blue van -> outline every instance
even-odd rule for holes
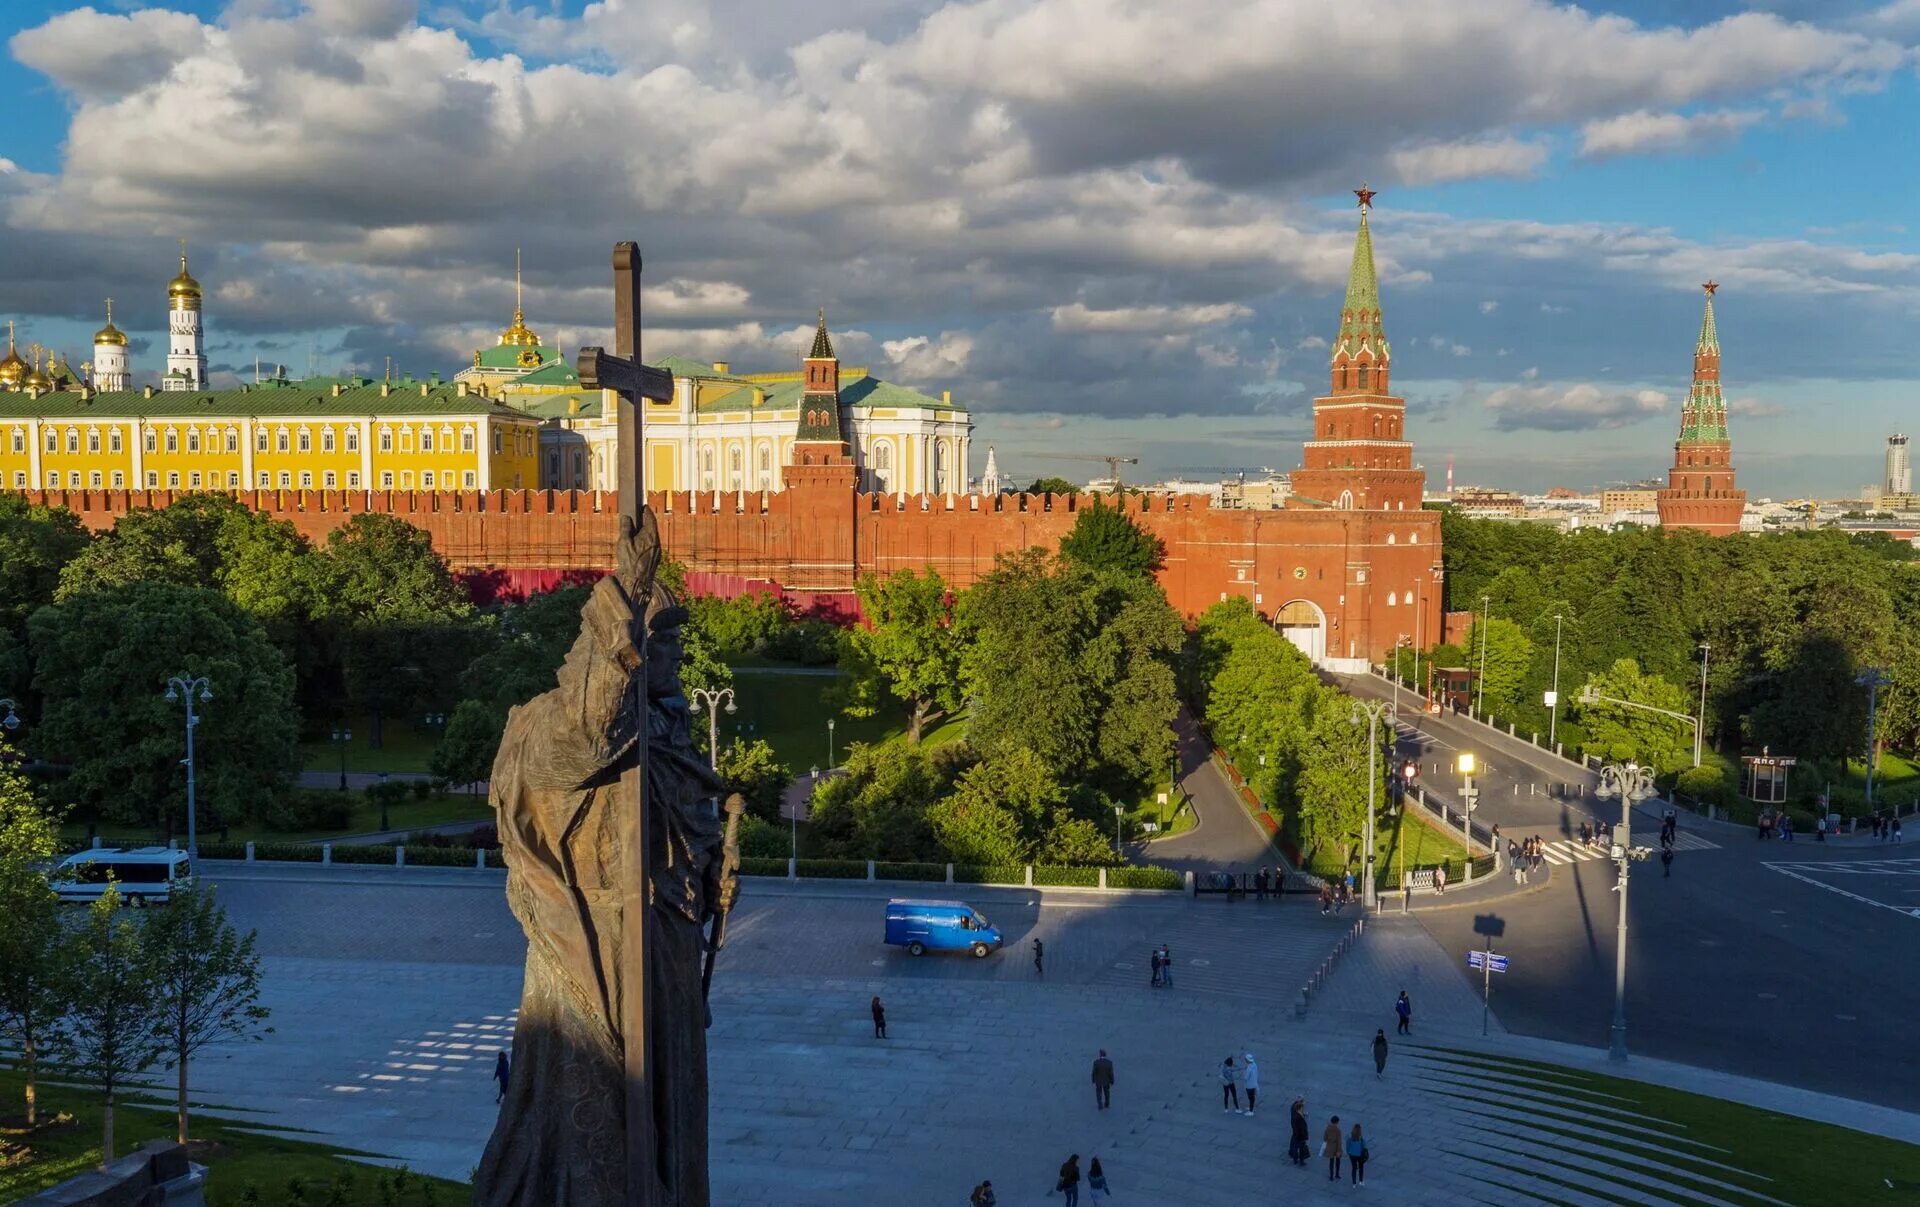
[[[1002,935],[985,918],[965,903],[953,901],[893,899],[887,902],[885,940],[888,945],[905,946],[911,955],[918,956],[929,950],[967,950],[976,958],[983,958],[1002,945]]]

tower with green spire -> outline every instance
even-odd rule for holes
[[[1405,400],[1390,394],[1391,349],[1385,333],[1369,220],[1374,191],[1364,187],[1354,191],[1359,200],[1360,216],[1337,333],[1330,352],[1330,393],[1314,400],[1314,436],[1304,444],[1302,466],[1291,475],[1294,495],[1304,505],[1359,510],[1418,510],[1424,492],[1424,473],[1412,462],[1412,446],[1404,435]]]
[[[1721,355],[1714,305],[1718,284],[1710,280],[1702,286],[1706,296],[1703,317],[1694,355],[1693,380],[1682,408],[1681,428],[1667,487],[1657,493],[1657,507],[1662,526],[1691,528],[1713,535],[1726,535],[1739,531],[1746,491],[1736,488],[1721,378]]]
[[[839,392],[839,363],[821,309],[812,345],[803,362],[804,391],[801,400],[801,412],[796,437],[798,442],[819,442],[844,446],[846,442],[841,416]]]

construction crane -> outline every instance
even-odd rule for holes
[[[1058,460],[1103,461],[1109,465],[1109,477],[1113,484],[1113,492],[1118,493],[1122,486],[1119,466],[1123,464],[1136,465],[1140,462],[1137,457],[1128,457],[1109,455],[1077,454],[1058,453],[1044,455],[1041,459]]]

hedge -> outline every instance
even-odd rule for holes
[[[783,858],[746,856],[741,859],[740,873],[744,876],[771,876],[783,877],[787,875],[787,860]]]
[[[797,873],[800,878],[844,879],[866,879],[866,861],[845,859],[814,859],[797,861]]]
[[[242,842],[216,842],[200,842],[199,856],[204,859],[229,860],[240,860],[246,857],[246,844]]]
[[[1108,869],[1107,880],[1109,887],[1120,888],[1175,890],[1184,889],[1184,877],[1179,873],[1166,868],[1126,866]]]
[[[947,865],[921,862],[875,862],[875,878],[885,880],[922,881],[945,882]]]
[[[286,843],[254,843],[255,860],[267,861],[320,862],[322,858],[322,847],[316,844]],[[244,858],[245,848],[242,843],[239,857]],[[388,861],[392,858],[389,850]]]
[[[1024,865],[972,865],[956,864],[954,868],[955,883],[983,884],[1025,886],[1026,870]]]
[[[1034,885],[1089,887],[1097,887],[1099,880],[1099,869],[1091,867],[1051,867],[1035,866],[1034,871]]]
[[[475,850],[465,848],[407,845],[406,850],[406,863],[410,866],[441,866],[475,868],[477,854]],[[336,848],[335,857],[338,858],[340,848]]]

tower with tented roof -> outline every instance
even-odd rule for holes
[[[1682,409],[1681,426],[1667,487],[1658,492],[1655,503],[1662,526],[1690,528],[1713,535],[1727,535],[1739,531],[1747,493],[1736,487],[1725,401],[1721,381],[1721,356],[1714,305],[1718,284],[1710,280],[1702,285],[1706,296],[1702,322],[1694,356],[1693,380]]]

